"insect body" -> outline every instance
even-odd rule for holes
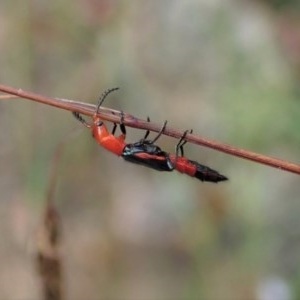
[[[216,171],[195,161],[187,159],[184,155],[183,147],[186,143],[185,137],[188,131],[185,132],[177,144],[175,150],[176,150],[175,155],[167,153],[154,143],[160,137],[164,130],[167,122],[165,121],[158,135],[152,140],[147,140],[150,131],[147,131],[143,139],[135,143],[125,143],[126,133],[126,129],[123,123],[124,115],[121,111],[120,129],[122,134],[118,137],[114,136],[117,125],[115,123],[111,134],[108,130],[104,123],[97,115],[98,111],[107,95],[119,88],[114,88],[103,93],[99,100],[96,111],[93,117],[93,123],[89,124],[83,119],[79,113],[73,111],[73,114],[82,124],[91,129],[93,136],[100,145],[109,151],[119,156],[122,156],[124,160],[160,171],[172,171],[175,169],[180,172],[196,178],[202,181],[216,182],[227,180],[227,178]]]
[[[161,150],[158,146],[154,144],[148,143],[150,141],[142,141],[132,144],[127,144],[124,149],[122,156],[125,160],[130,162],[143,165],[154,169],[160,171],[171,171],[174,169],[173,164],[169,156],[169,154]]]
[[[123,151],[122,156],[125,160],[130,162],[146,166],[159,171],[173,171],[174,167],[172,162],[168,153],[164,151],[158,146],[154,142],[160,137],[164,130],[166,126],[167,122],[165,121],[160,131],[156,137],[152,140],[147,140],[148,134],[149,136],[149,131],[147,131],[143,139],[135,143],[130,144],[126,144],[126,145]],[[149,117],[147,121],[150,121]]]

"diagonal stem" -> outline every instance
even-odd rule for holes
[[[186,139],[188,142],[203,146],[235,156],[253,161],[258,163],[263,164],[300,175],[300,165],[295,164],[290,162],[267,156],[250,151],[242,149],[208,139],[192,134],[187,134]],[[30,92],[25,91],[0,84],[0,91],[22,98],[49,105],[66,110],[73,111],[90,116],[94,115],[96,107],[95,105],[76,101],[58,98],[52,98]],[[124,124],[129,127],[147,130],[157,132],[161,130],[161,125],[156,124],[137,118],[132,115],[124,113]],[[107,108],[101,107],[98,114],[103,120],[116,123],[120,123],[120,111]],[[167,127],[166,127],[163,134],[179,139],[183,135],[183,131],[177,130]]]

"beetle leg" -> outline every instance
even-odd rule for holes
[[[163,133],[166,127],[167,121],[165,121],[161,129],[157,135],[151,142],[153,145]]]
[[[122,110],[120,113],[120,129],[123,135],[126,135],[126,128],[124,124],[124,113]]]
[[[181,156],[184,156],[184,151],[183,146],[188,142],[185,139],[186,136],[188,132],[188,130],[186,130],[182,136],[177,144],[175,150],[176,150],[176,154],[178,157],[179,148],[180,150]],[[193,130],[192,128],[189,133],[192,134]]]
[[[148,130],[147,130],[143,139],[141,140],[146,140],[146,139],[149,135],[150,131]],[[147,116],[147,122],[150,122],[150,118],[151,117]]]

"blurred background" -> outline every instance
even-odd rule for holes
[[[42,223],[54,154],[62,141],[66,140],[57,168],[54,195],[55,206],[61,220],[60,259],[62,274],[63,299],[139,299],[143,300],[176,299],[226,299],[288,300],[300,298],[300,189],[299,176],[190,144],[186,145],[185,152],[188,157],[212,168],[229,177],[230,181],[217,184],[204,183],[175,172],[164,173],[127,163],[98,146],[87,129],[82,127],[68,112],[26,100],[0,100],[0,236],[0,299],[43,299],[42,279],[36,265],[37,239]],[[249,150],[298,163],[300,155],[300,6],[297,0],[242,1],[230,0],[156,0],[148,1],[94,0],[14,1],[2,0],[0,4],[0,83],[49,96],[95,103],[104,90],[117,86],[122,88],[107,99],[106,106],[127,112],[141,118],[151,117],[152,122],[161,123],[167,118],[169,126],[183,130],[193,128],[196,134]],[[176,140],[164,136],[158,143],[165,151],[173,152]],[[128,127],[128,142],[136,141],[145,133]]]

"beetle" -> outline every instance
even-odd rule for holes
[[[104,92],[99,99],[95,113],[93,116],[93,123],[91,124],[87,123],[83,117],[77,112],[73,112],[74,117],[82,123],[83,125],[92,130],[92,134],[95,139],[102,147],[129,162],[141,165],[160,171],[172,171],[175,169],[179,172],[196,178],[202,181],[216,182],[228,180],[227,178],[216,171],[206,166],[202,165],[197,162],[184,157],[184,152],[183,147],[186,143],[185,137],[188,132],[186,130],[175,147],[175,154],[170,154],[164,151],[157,145],[155,143],[163,133],[166,127],[167,121],[165,121],[161,129],[155,138],[152,140],[147,139],[149,134],[149,130],[146,131],[144,138],[137,142],[133,143],[125,143],[126,135],[126,128],[123,122],[125,113],[121,112],[119,128],[120,126],[121,135],[115,137],[115,133],[117,126],[115,122],[111,134],[99,116],[97,116],[98,112],[106,97],[112,92],[119,89],[117,87]],[[149,116],[146,120],[150,121]]]

